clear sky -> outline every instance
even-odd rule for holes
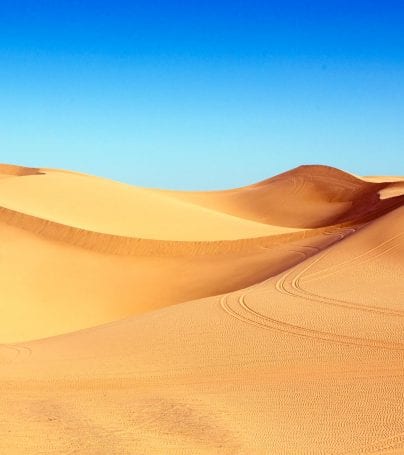
[[[403,1],[289,0],[174,1],[0,0],[0,161],[46,167],[58,167],[96,174],[144,186],[191,189],[211,189],[238,186],[259,180],[304,163],[330,164],[358,174],[404,174],[404,5]]]

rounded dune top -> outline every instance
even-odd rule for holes
[[[292,232],[296,230],[244,219],[176,197],[174,193],[137,187],[105,179],[83,174],[48,169],[32,170],[14,166],[4,166],[4,170],[16,178],[1,179],[0,184],[0,206],[18,212],[62,224],[90,231],[134,238],[193,241],[228,240],[257,237]]]
[[[380,207],[380,196],[379,191],[391,184],[385,181],[367,181],[333,167],[320,165],[304,165],[252,185],[225,191],[183,193],[179,196],[189,201],[246,219],[279,226],[301,228],[315,228],[347,222],[357,218],[365,216]]]

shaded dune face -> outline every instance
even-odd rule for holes
[[[0,164],[0,176],[19,176],[36,175],[40,175],[41,173],[40,169],[21,166],[16,165]]]
[[[201,454],[275,455],[282,454],[404,454],[404,303],[404,199],[401,179],[375,178],[361,179],[327,166],[303,166],[248,187],[219,192],[178,192],[137,188],[91,176],[50,169],[37,170],[4,165],[0,171],[0,233],[0,287],[1,291],[0,350],[0,389],[2,416],[0,420],[0,453]]]
[[[251,186],[222,192],[184,193],[184,197],[207,206],[216,208],[232,214],[252,220],[282,226],[302,228],[313,228],[358,220],[365,217],[373,217],[380,213],[393,207],[397,201],[387,203],[380,200],[378,192],[392,185],[388,182],[367,182],[335,168],[314,166],[302,166]]]

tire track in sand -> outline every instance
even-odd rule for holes
[[[301,284],[301,280],[308,270],[326,256],[327,253],[312,261],[309,265],[299,272],[293,278],[294,271],[289,272],[281,277],[276,283],[275,287],[279,292],[296,297],[301,297],[309,300],[336,306],[374,313],[383,314],[393,316],[404,316],[404,311],[388,309],[385,309],[378,306],[361,304],[331,297],[324,296],[304,289]],[[401,240],[396,244],[390,245],[391,242],[396,240],[404,234],[400,234],[370,249],[358,256],[344,262],[348,266],[362,265],[367,262],[374,260],[392,251],[401,245]],[[336,272],[329,272],[324,277],[332,276]],[[315,274],[321,279],[321,270]],[[360,257],[362,260],[357,262]],[[288,280],[290,281],[288,289]]]
[[[271,282],[271,278],[262,283],[252,286],[247,292],[231,293],[221,296],[220,300],[220,304],[223,310],[231,316],[242,322],[262,329],[278,331],[297,336],[341,344],[366,347],[376,349],[397,350],[404,351],[404,343],[392,342],[388,342],[381,340],[344,335],[316,329],[312,329],[285,321],[280,320],[261,313],[253,309],[246,301],[247,296],[266,294],[265,287]],[[295,285],[291,290],[286,287],[286,280],[294,271],[287,273],[275,282],[275,289],[279,292],[288,296],[302,298],[332,305],[347,306],[351,309],[363,309],[362,305],[353,304],[349,302],[335,302],[323,301],[321,297],[306,295],[301,295],[296,292],[299,288],[296,289],[296,276],[292,280]],[[319,261],[324,256],[321,256],[313,261],[298,274],[300,276],[315,263]],[[386,313],[383,309],[368,306],[365,311],[372,311],[378,313]],[[350,228],[348,232],[338,233],[340,240],[356,230]],[[230,304],[229,298],[238,295],[236,308]],[[385,251],[379,251],[377,257],[392,249],[389,246]],[[382,246],[382,244],[370,249],[374,250]],[[385,241],[383,245],[389,242]]]

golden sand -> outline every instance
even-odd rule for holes
[[[290,454],[404,454],[404,202],[402,178],[359,178],[333,168],[322,166],[303,166],[251,186],[226,191],[180,192],[139,188],[75,172],[4,165],[0,167],[0,291],[0,454],[108,454],[155,455],[198,454],[277,455]]]

